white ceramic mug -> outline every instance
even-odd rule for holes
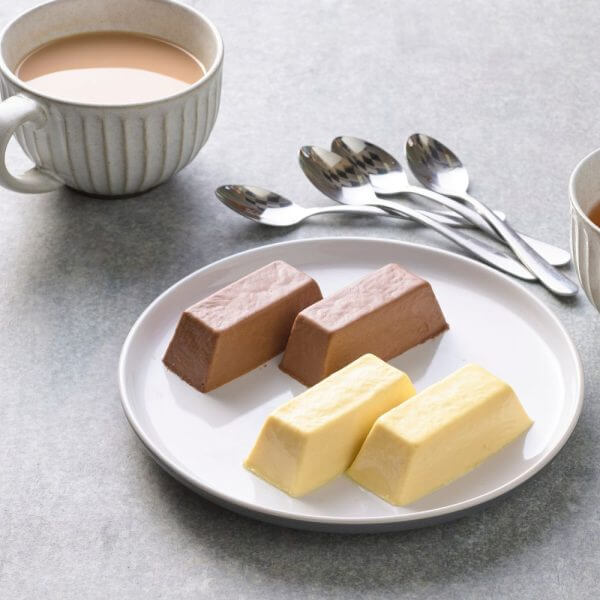
[[[223,44],[218,31],[208,19],[193,9],[172,0],[53,0],[24,13],[7,25],[0,36],[0,87],[3,101],[0,105],[0,184],[15,191],[35,193],[53,190],[65,185],[90,194],[108,196],[136,194],[160,184],[189,163],[206,142],[215,122],[219,104],[223,55]],[[14,74],[16,66],[31,50],[57,38],[90,31],[113,31],[118,30],[147,34],[168,40],[184,48],[198,58],[207,70],[205,76],[179,93],[159,100],[127,105],[96,105],[65,101],[36,92]],[[9,173],[4,160],[6,147],[13,133],[35,167],[20,175]]]
[[[600,228],[592,222],[588,216],[590,209],[600,201],[600,148],[587,156],[577,165],[570,178],[569,191],[571,207],[571,245],[573,257],[579,279],[588,298],[596,308],[600,312]]]

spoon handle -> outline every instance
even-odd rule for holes
[[[371,204],[394,213],[398,213],[435,230],[481,260],[511,275],[527,280],[534,281],[535,277],[520,263],[508,255],[483,242],[452,229],[438,222],[426,214],[405,206],[400,206],[393,202],[384,200],[380,200],[376,203]]]
[[[571,257],[570,253],[558,247],[543,241],[537,239],[518,231],[517,234],[531,247],[550,264],[554,266],[564,266],[569,264],[571,260]],[[506,243],[503,239],[499,241]],[[500,220],[507,220],[504,218]]]
[[[390,216],[394,217],[405,218],[400,215],[393,215],[374,206],[364,205],[331,205],[305,209],[306,214],[304,218],[308,218],[316,215],[323,214],[337,213],[348,214]]]
[[[507,241],[501,236],[498,233],[491,224],[475,210],[451,198],[428,189],[421,187],[412,185],[402,190],[402,194],[409,193],[425,197],[437,203],[445,206],[458,214],[471,224],[504,243],[508,245]],[[556,247],[544,242],[517,232],[520,237],[551,265],[558,266],[564,266],[570,262],[570,254],[560,248]],[[501,216],[495,214],[500,220],[505,221],[506,217],[500,212]],[[378,195],[392,195],[390,194],[385,194],[378,189],[376,191]]]
[[[491,209],[478,200],[466,193],[460,197],[466,202],[486,220],[506,242],[520,260],[540,281],[544,286],[556,295],[567,297],[576,295],[579,287],[571,280],[551,265],[522,239],[509,223],[498,218]]]
[[[404,220],[412,220],[405,215],[395,212],[391,212],[369,205],[331,205],[329,206],[311,208],[307,208],[303,220],[316,215],[334,213],[383,216],[387,217],[398,218]],[[468,227],[473,226],[458,215],[453,214],[450,212],[440,212],[419,210],[418,212],[426,214],[435,220],[443,224],[453,227]]]
[[[419,186],[409,185],[401,191],[404,193],[408,193],[421,196],[447,207],[460,215],[465,219],[481,229],[487,233],[497,236],[496,232],[486,219],[481,216],[478,212],[454,199],[431,190]]]
[[[361,205],[331,205],[331,206],[312,208],[307,208],[302,220],[321,214],[338,213],[377,216],[384,216],[409,220],[406,216],[395,212],[393,213],[373,206]],[[570,262],[570,254],[560,248],[544,242],[519,233],[520,236],[552,265],[563,266]],[[418,212],[427,216],[442,224],[456,228],[475,227],[472,222],[465,219],[453,211],[430,211],[418,209]],[[505,220],[505,215],[499,211],[499,218]],[[494,238],[505,243],[503,239],[499,239],[494,231]]]

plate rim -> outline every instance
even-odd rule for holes
[[[379,237],[355,236],[322,236],[283,241],[259,246],[234,253],[212,262],[192,272],[175,282],[156,297],[141,313],[127,334],[120,353],[118,368],[119,388],[122,408],[132,429],[155,461],[170,474],[195,492],[224,507],[258,519],[299,527],[303,524],[332,529],[341,527],[347,530],[358,530],[366,528],[371,531],[379,528],[388,530],[395,525],[399,528],[417,527],[461,516],[471,509],[483,506],[510,492],[534,476],[550,463],[567,442],[578,422],[582,410],[584,395],[584,380],[582,362],[578,351],[568,332],[553,310],[523,285],[503,273],[478,261],[451,251],[422,244]],[[251,503],[234,498],[225,493],[208,487],[199,482],[158,449],[138,421],[127,393],[126,379],[126,367],[133,340],[149,313],[173,290],[188,280],[218,265],[269,249],[324,242],[364,242],[389,244],[441,255],[492,273],[534,302],[553,322],[564,339],[575,366],[577,393],[575,410],[570,423],[555,445],[522,473],[494,489],[467,500],[446,506],[426,510],[414,515],[396,515],[364,517],[355,520],[344,517],[314,517],[294,514],[281,510],[257,507]]]

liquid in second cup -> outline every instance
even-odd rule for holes
[[[596,226],[600,227],[600,202],[597,202],[596,204],[592,206],[591,210],[589,211],[588,215],[590,219]]]

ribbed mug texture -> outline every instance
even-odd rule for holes
[[[26,124],[18,129],[16,137],[29,158],[41,169],[59,178],[67,185],[91,194],[104,195],[125,195],[143,192],[163,182],[188,164],[205,144],[215,123],[220,99],[221,73],[220,69],[205,84],[173,98],[142,106],[102,107],[50,102],[39,96],[33,98],[46,109],[47,123],[37,130],[32,124]],[[0,90],[3,99],[24,92],[2,75],[0,76]]]
[[[600,312],[600,231],[591,225],[580,215],[578,211],[571,207],[571,246],[573,258],[580,282],[588,298]]]

